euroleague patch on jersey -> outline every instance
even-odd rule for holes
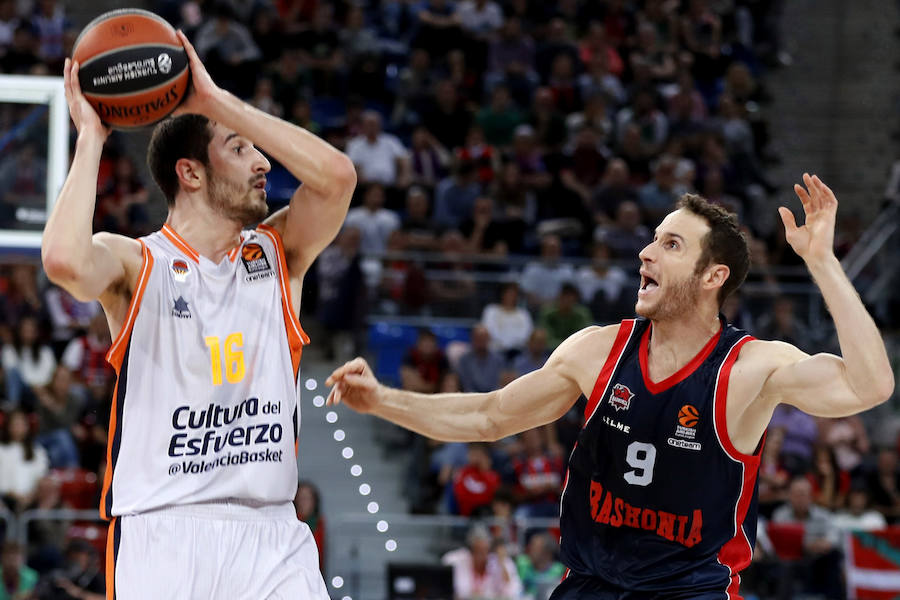
[[[185,282],[190,273],[190,266],[186,261],[178,258],[173,258],[171,265],[171,269],[175,280],[179,282]]]
[[[629,408],[631,400],[636,395],[626,386],[617,382],[613,387],[609,398],[609,402],[616,411],[625,410]]]
[[[692,405],[686,404],[679,410],[675,433],[675,438],[679,438],[683,440],[693,440],[696,436],[696,427],[699,422],[699,411]],[[697,448],[690,449],[699,449],[699,443]],[[688,447],[681,445],[680,447]]]
[[[241,252],[241,260],[248,274],[246,281],[253,281],[274,276],[274,273],[261,245],[256,243],[249,243],[242,247]]]

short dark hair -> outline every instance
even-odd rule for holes
[[[741,285],[746,277],[750,264],[750,254],[747,240],[739,225],[736,215],[698,195],[689,193],[682,195],[677,204],[677,208],[686,210],[704,219],[710,227],[710,231],[705,235],[701,243],[701,255],[696,264],[695,273],[699,273],[711,264],[723,264],[729,267],[730,273],[727,279],[718,292],[718,300],[720,308],[726,298]]]
[[[170,207],[174,204],[179,185],[175,165],[179,159],[184,158],[200,161],[205,167],[209,167],[208,147],[213,137],[212,127],[208,118],[198,114],[185,114],[165,119],[154,128],[148,149],[147,164],[155,181],[165,196]]]

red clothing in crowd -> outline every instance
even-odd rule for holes
[[[490,504],[500,483],[500,478],[498,472],[491,470],[482,470],[472,465],[466,465],[457,472],[453,482],[453,491],[460,514],[467,517],[478,507]]]

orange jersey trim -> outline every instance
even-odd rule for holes
[[[199,263],[199,253],[195,250],[176,232],[167,224],[164,224],[160,231],[164,235],[183,253],[197,263]]]
[[[125,348],[141,304],[142,297],[145,290],[154,261],[149,249],[142,240],[138,240],[142,248],[142,267],[126,314],[126,318],[118,335],[106,355],[106,359],[118,375],[124,356]]]
[[[270,226],[261,223],[257,229],[263,234],[269,237],[275,245],[278,256],[280,281],[282,292],[282,303],[285,326],[291,354],[293,370],[296,377],[299,372],[299,366],[302,353],[302,346],[309,343],[309,339],[300,324],[297,314],[294,310],[291,295],[286,257],[282,240],[278,231]]]
[[[106,587],[106,596],[107,600],[115,600],[115,564],[116,558],[115,535],[115,530],[118,523],[118,518],[114,517],[109,524],[107,536],[106,555],[105,559],[106,563],[105,573]]]

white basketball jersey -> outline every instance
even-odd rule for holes
[[[242,241],[218,265],[197,253],[169,226],[141,239],[144,261],[122,330],[106,357],[119,373],[110,418],[107,468],[100,511],[105,518],[148,511],[159,507],[230,499],[258,503],[290,503],[297,489],[297,441],[299,433],[299,365],[302,345],[309,342],[292,307],[284,249],[278,232],[262,224],[257,230],[242,231]]]

